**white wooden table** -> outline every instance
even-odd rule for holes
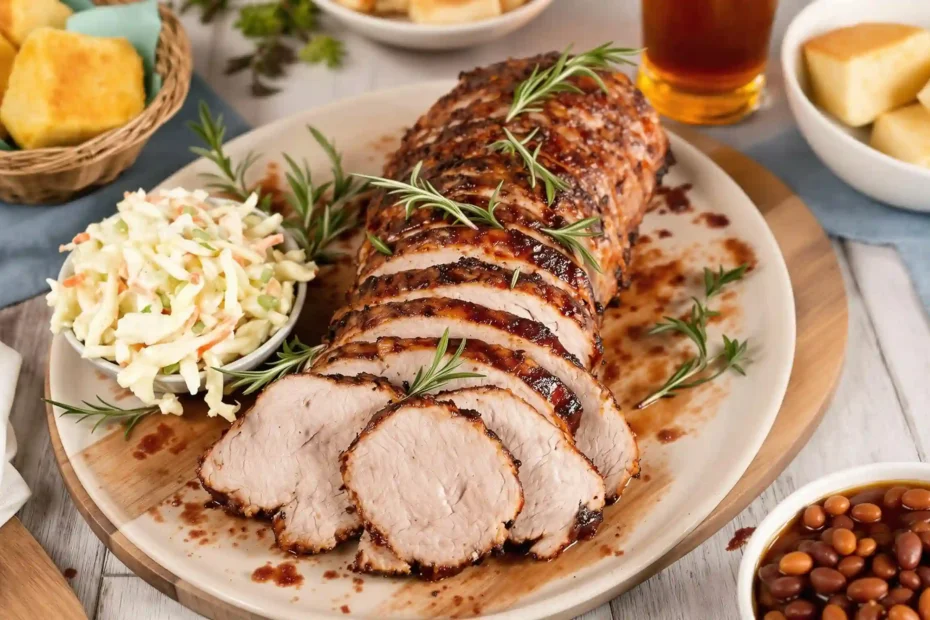
[[[800,485],[833,470],[875,461],[928,459],[930,449],[930,324],[893,249],[836,241],[835,248],[844,272],[850,306],[849,344],[844,375],[834,401],[815,436],[783,474],[734,521],[682,560],[622,597],[584,616],[589,619],[630,618],[735,618],[736,576],[741,553],[725,551],[736,528],[756,525],[775,504]],[[463,52],[422,54],[386,48],[334,28],[345,40],[350,54],[344,69],[334,72],[318,67],[295,67],[281,94],[262,100],[248,96],[248,76],[224,76],[225,59],[249,48],[231,28],[233,15],[205,27],[191,14],[184,18],[194,45],[196,70],[254,126],[315,106],[368,91],[427,80],[452,77],[460,70],[504,58],[565,47],[573,41],[579,50],[610,40],[633,46],[639,41],[639,3],[634,0],[558,0],[545,14],[527,28],[498,43]],[[35,494],[19,516],[61,569],[76,568],[73,585],[90,618],[192,618],[197,616],[136,578],[100,543],[76,511],[60,479],[49,444],[42,395],[49,340],[47,310],[41,297],[0,311],[0,339],[24,354],[24,363],[12,418],[21,447],[15,462]],[[791,121],[781,90],[781,75],[772,55],[770,101],[736,136],[723,136],[738,148],[762,139]],[[776,50],[788,21],[807,0],[781,0],[772,47]]]

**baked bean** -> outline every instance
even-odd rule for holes
[[[829,527],[822,532],[820,537],[821,541],[829,545],[832,545],[832,538],[836,528]]]
[[[861,572],[865,564],[865,560],[860,556],[849,556],[843,558],[838,564],[837,569],[842,575],[848,579],[853,578]]]
[[[843,594],[837,594],[830,597],[827,601],[827,605],[834,605],[839,607],[844,610],[848,610],[852,606],[852,602]]]
[[[853,506],[863,503],[880,503],[884,496],[885,490],[881,488],[868,488],[861,491],[850,497],[850,503]]]
[[[922,587],[926,588],[930,586],[930,567],[924,566],[919,566],[914,570],[920,578]]]
[[[821,616],[822,620],[848,620],[848,616],[843,608],[834,604],[828,604],[823,610]]]
[[[769,586],[769,590],[773,597],[779,600],[787,600],[795,597],[803,590],[804,584],[803,580],[797,576],[783,576],[773,581]]]
[[[921,532],[917,534],[917,535],[921,542],[923,547],[924,551],[930,551],[930,532]]]
[[[902,570],[898,578],[902,586],[915,591],[921,588],[921,579],[915,571],[911,570]]]
[[[883,523],[872,524],[868,529],[869,536],[875,540],[879,547],[883,547],[889,545],[892,540],[892,533],[890,527]]]
[[[872,572],[879,578],[887,580],[893,578],[897,573],[897,567],[889,555],[883,553],[879,553],[874,558],[872,562]]]
[[[882,503],[883,506],[888,509],[896,510],[900,508],[902,495],[909,489],[903,486],[894,486],[886,491],[883,498]]]
[[[817,541],[809,553],[814,559],[816,564],[820,566],[835,567],[840,560],[839,556],[832,546],[821,541]]]
[[[810,574],[810,581],[812,586],[817,593],[823,595],[832,595],[844,589],[846,585],[847,579],[839,570],[824,567],[817,567],[812,570]]]
[[[832,541],[832,545],[838,553],[845,556],[851,554],[856,550],[857,542],[856,537],[850,529],[840,528],[833,531]]]
[[[776,579],[782,576],[780,571],[778,565],[774,563],[770,563],[763,566],[759,569],[758,574],[759,578],[764,584],[769,585]]]
[[[919,598],[917,607],[921,620],[930,620],[930,588],[926,588],[921,594]]]
[[[759,596],[758,600],[761,605],[768,607],[772,607],[777,606],[778,602],[772,595],[767,586],[766,587],[764,584],[760,585]]]
[[[930,489],[912,488],[903,493],[901,498],[903,506],[911,510],[930,510]]]
[[[914,533],[909,531],[897,536],[895,544],[895,553],[898,565],[903,569],[907,570],[911,570],[917,567],[920,561],[923,551],[923,546],[920,538]]]
[[[855,521],[866,523],[875,523],[880,521],[882,516],[881,508],[877,505],[872,503],[863,503],[852,507],[850,514]]]
[[[930,531],[930,523],[923,521],[918,521],[910,524],[910,530],[916,533],[926,532]]]
[[[786,620],[786,616],[779,611],[771,611],[766,613],[763,620]]]
[[[879,620],[884,613],[884,608],[879,604],[872,602],[859,608],[855,617],[856,620]]]
[[[907,604],[914,596],[914,592],[912,589],[905,587],[899,587],[891,590],[886,597],[881,602],[887,607],[900,604]]]
[[[806,508],[803,514],[802,519],[803,524],[809,529],[814,530],[818,530],[825,524],[826,518],[826,514],[822,507],[818,505],[811,505]]]
[[[863,538],[858,541],[856,551],[855,550],[856,555],[863,557],[870,557],[876,550],[877,544],[873,538]]]
[[[888,612],[887,619],[890,620],[920,620],[918,614],[912,608],[900,604],[892,607]]]
[[[814,604],[806,600],[801,599],[790,602],[786,607],[784,611],[785,617],[789,620],[807,620],[815,618],[817,610]]]
[[[845,515],[840,515],[832,519],[831,526],[835,529],[842,528],[852,530],[855,528],[855,522],[849,516]]]
[[[813,566],[813,558],[802,550],[789,553],[782,557],[779,563],[779,570],[786,575],[802,575],[808,573]],[[919,549],[920,542],[918,538],[916,541]],[[916,535],[912,535],[916,540]]]
[[[841,495],[835,495],[828,498],[824,503],[824,510],[829,514],[833,516],[844,514],[850,509],[850,503],[849,499]]]
[[[847,588],[846,593],[849,598],[855,602],[864,603],[871,601],[876,601],[886,595],[888,591],[888,584],[885,580],[875,577],[868,577],[852,581]],[[772,592],[776,598],[783,598],[778,596],[773,587]],[[793,579],[790,577],[784,577],[780,579]]]
[[[909,526],[919,522],[930,522],[930,511],[924,510],[918,510],[920,511],[907,512],[901,515],[901,521]]]

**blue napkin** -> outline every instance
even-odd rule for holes
[[[768,140],[751,146],[744,152],[777,175],[799,195],[812,210],[826,231],[831,235],[865,243],[894,246],[904,262],[924,306],[930,313],[930,214],[918,213],[890,207],[865,196],[847,185],[822,164],[797,130],[793,127]]]
[[[231,139],[249,129],[245,121],[212,91],[206,83],[195,74],[186,101],[177,114],[151,137],[134,165],[109,185],[91,191],[63,205],[47,206],[15,205],[0,203],[0,308],[32,297],[47,290],[46,278],[56,278],[65,256],[58,252],[59,245],[66,243],[90,224],[114,213],[125,191],[134,191],[140,188],[148,190],[196,158],[188,149],[198,140],[187,127],[187,122],[198,120],[198,102],[204,100],[215,114],[222,113],[227,129],[226,139]]]

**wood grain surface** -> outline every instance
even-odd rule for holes
[[[706,520],[671,551],[639,575],[635,583],[623,584],[625,590],[677,560],[726,524],[768,486],[810,438],[832,396],[840,374],[847,336],[847,305],[842,275],[830,242],[801,200],[776,178],[742,154],[699,134],[685,132],[685,137],[717,162],[739,183],[764,214],[785,256],[795,293],[798,339],[794,368],[783,407],[763,447],[739,483]],[[77,479],[64,452],[50,410],[48,416],[51,443],[62,477],[78,508],[96,534],[127,567],[161,591],[195,611],[216,618],[248,618],[253,617],[201,591],[162,568],[131,544],[91,501]],[[146,476],[136,476],[130,468],[118,468],[124,474],[100,478],[108,485],[119,485],[126,490],[115,495],[126,498],[121,510],[130,520],[183,486],[193,475],[194,461],[185,457],[164,462],[146,459]],[[183,440],[198,441],[183,453],[198,454],[203,444],[220,434],[223,425],[215,420],[195,419],[196,433],[187,431]],[[108,444],[108,437],[93,447],[94,459],[100,459],[100,475],[114,469],[107,450],[98,446]],[[573,612],[581,613],[621,593],[619,588]],[[122,453],[127,449],[118,432],[111,453]],[[152,425],[159,423],[153,418],[142,423]],[[147,432],[144,425],[137,432]]]

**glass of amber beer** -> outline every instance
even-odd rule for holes
[[[662,114],[679,121],[696,124],[728,124],[738,121],[757,109],[765,84],[764,70],[777,0],[642,0],[642,14],[645,52],[636,83],[656,109]]]

